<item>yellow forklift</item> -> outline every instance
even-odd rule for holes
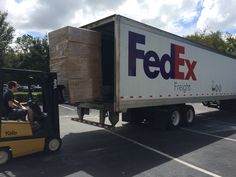
[[[6,163],[12,158],[18,157],[43,151],[53,152],[57,152],[61,146],[61,142],[59,126],[58,96],[57,83],[57,78],[56,73],[48,73],[44,72],[27,70],[9,69],[0,69],[0,138],[0,165]],[[23,92],[27,100],[22,100],[27,102],[28,106],[33,110],[34,120],[37,126],[36,127],[32,126],[30,122],[21,118],[18,120],[11,120],[4,114],[3,93],[6,88],[6,83],[11,80],[16,80],[18,83],[27,85],[27,89],[21,92],[21,95]],[[36,92],[39,96],[40,94],[40,99],[35,97]],[[37,93],[32,86],[37,87]]]

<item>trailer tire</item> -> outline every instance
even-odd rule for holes
[[[0,150],[0,165],[6,164],[11,158],[12,156],[11,155],[11,151],[7,148],[3,148],[1,149]]]
[[[60,150],[62,142],[60,138],[51,138],[47,140],[46,139],[45,150],[48,152],[58,152]]]
[[[167,128],[170,129],[174,129],[179,127],[181,123],[182,119],[182,117],[180,109],[177,107],[173,107],[175,108],[170,108],[168,111],[167,119],[168,121]]]
[[[183,121],[182,120],[183,124],[181,125],[185,126],[189,126],[193,124],[195,120],[195,112],[193,106],[189,105],[187,105],[183,107],[182,111],[182,115]]]

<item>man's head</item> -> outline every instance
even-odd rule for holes
[[[15,81],[10,81],[6,84],[8,85],[8,89],[12,91],[12,92],[16,92],[18,87],[18,83]]]

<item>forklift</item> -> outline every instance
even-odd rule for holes
[[[62,142],[60,136],[59,121],[58,100],[57,77],[56,73],[50,73],[38,71],[26,70],[14,69],[0,68],[0,165],[7,163],[10,159],[22,156],[44,151],[51,152],[57,152],[60,148]],[[14,80],[21,84],[24,83],[29,88],[23,92],[26,97],[27,106],[31,108],[33,112],[34,123],[37,123],[37,127],[32,126],[30,122],[25,119],[11,120],[4,114],[3,93],[6,89],[6,85],[9,80]],[[33,88],[36,84],[39,89],[41,90],[37,90],[37,94],[39,94],[41,99],[36,98]],[[16,99],[21,102],[23,100]]]

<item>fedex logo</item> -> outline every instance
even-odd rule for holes
[[[143,61],[143,68],[146,75],[148,78],[153,79],[159,76],[160,75],[166,80],[171,79],[188,80],[192,79],[193,80],[197,80],[194,70],[197,63],[197,61],[192,60],[192,62],[188,59],[181,58],[180,55],[185,53],[185,49],[184,47],[179,45],[173,44],[170,45],[170,54],[164,54],[161,56],[157,53],[156,52],[151,50],[146,52],[143,50],[137,49],[137,44],[140,44],[145,45],[145,36],[141,34],[136,33],[129,31],[129,35],[128,68],[128,75],[131,76],[136,76],[136,60],[138,59],[142,59]],[[167,72],[165,66],[168,61],[170,65],[170,68]],[[180,71],[180,67],[185,67],[187,70],[187,72],[182,72]],[[151,71],[151,67],[153,68]]]

